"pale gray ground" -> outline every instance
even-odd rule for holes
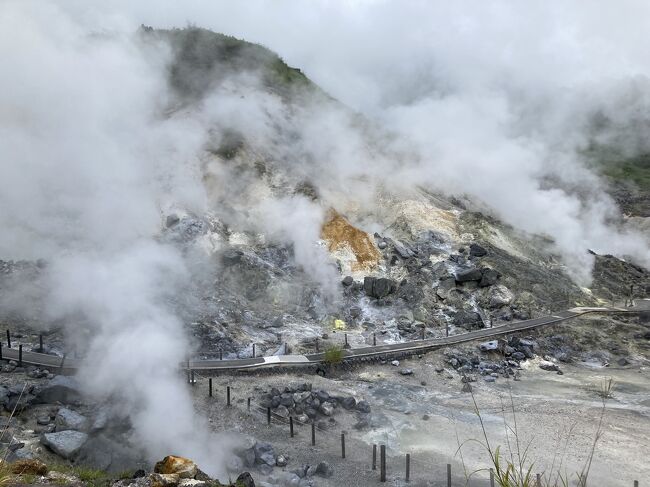
[[[441,351],[401,362],[399,369],[388,364],[359,367],[336,378],[292,374],[255,377],[214,377],[216,398],[207,400],[207,379],[200,379],[194,389],[198,408],[207,412],[216,430],[229,430],[250,434],[260,440],[272,442],[277,452],[290,455],[288,470],[325,460],[332,464],[336,475],[328,480],[317,478],[317,485],[378,485],[378,472],[370,471],[371,443],[386,443],[392,456],[387,465],[392,485],[401,485],[404,474],[404,452],[412,454],[411,485],[444,485],[445,463],[453,463],[455,472],[460,475],[462,471],[459,457],[453,458],[460,441],[472,438],[482,439],[482,432],[473,408],[471,394],[461,393],[461,384],[455,372],[436,373],[434,368],[444,362]],[[474,396],[483,416],[492,446],[500,445],[507,454],[503,417],[504,407],[509,423],[513,425],[509,390],[511,390],[522,449],[530,442],[529,459],[535,463],[534,472],[549,471],[556,451],[565,459],[561,469],[572,473],[581,469],[593,442],[602,405],[598,392],[601,382],[611,377],[615,383],[614,396],[606,404],[603,435],[598,443],[590,477],[594,486],[624,487],[650,476],[650,467],[645,457],[650,448],[650,370],[646,367],[622,368],[590,368],[584,365],[563,366],[564,375],[541,371],[532,360],[518,382],[499,379],[494,383],[485,383],[480,377],[474,385]],[[311,448],[308,427],[297,428],[298,436],[290,441],[288,427],[276,422],[268,429],[264,413],[246,414],[245,397],[259,397],[256,386],[265,389],[300,382],[312,382],[314,389],[323,389],[331,393],[354,394],[357,398],[368,400],[372,407],[374,430],[358,431],[353,429],[354,415],[341,409],[334,414],[338,424],[326,433],[318,432],[317,447]],[[463,448],[463,458],[470,472],[487,466],[487,454],[481,447],[471,442]],[[347,429],[347,459],[340,459],[340,433]],[[233,408],[224,409],[226,384],[233,386]],[[487,485],[479,473],[474,476],[469,485]],[[404,366],[415,370],[412,376],[400,376],[398,370]],[[454,485],[465,485],[461,475]]]

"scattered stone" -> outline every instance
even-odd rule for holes
[[[288,458],[284,455],[278,455],[276,458],[276,466],[280,467],[284,467],[287,466],[288,462]]]
[[[472,257],[482,257],[486,255],[488,253],[486,249],[480,245],[475,243],[471,243],[470,248],[469,255]]]
[[[180,479],[179,475],[175,474],[167,474],[153,473],[149,475],[151,487],[176,487],[179,483]]]
[[[356,400],[354,397],[348,396],[350,397],[345,397],[340,401],[342,406],[347,410],[349,410],[354,409],[357,403],[356,404]]]
[[[366,295],[379,299],[383,298],[396,291],[397,286],[395,282],[386,278],[378,278],[367,276],[365,276],[363,285]]]
[[[400,362],[397,360],[393,360],[392,362],[391,360],[391,365],[396,367],[399,366]]]
[[[256,442],[253,448],[255,455],[255,462],[259,464],[265,464],[271,466],[275,466],[275,455],[273,447],[270,443],[262,442]]]
[[[357,411],[364,413],[370,413],[371,407],[370,409],[370,405],[367,402],[362,400],[363,401],[358,401],[356,407]]]
[[[318,464],[315,470],[315,474],[316,474],[325,478],[329,478],[333,475],[333,471],[329,463],[323,461]]]
[[[494,382],[496,381],[496,377],[489,375],[490,376],[485,376],[484,379],[485,382]]]
[[[237,477],[236,481],[236,485],[239,487],[239,486],[244,487],[255,487],[255,483],[250,473],[248,472],[243,472]]]
[[[498,340],[494,340],[490,341],[484,342],[479,345],[479,349],[484,352],[496,350],[498,349],[499,344]]]
[[[455,275],[455,280],[462,283],[465,282],[476,281],[480,281],[483,277],[481,270],[473,267],[462,270],[457,271]]]
[[[625,366],[630,364],[630,362],[627,358],[623,357],[622,357],[618,359],[617,362],[619,366]]]
[[[544,361],[540,361],[539,366],[540,369],[547,371],[553,371],[557,372],[560,368],[555,363],[548,361],[542,360]]]
[[[80,386],[75,378],[67,376],[57,375],[44,386],[39,389],[33,402],[35,404],[54,404],[58,403],[65,404],[76,404],[80,403],[82,395]]]
[[[401,369],[399,372],[400,374],[404,376],[413,375],[413,370],[408,368],[404,369]]]
[[[351,286],[354,282],[354,279],[351,277],[353,276],[347,276],[343,278],[342,283],[343,285],[347,287]]]
[[[500,275],[496,270],[489,268],[482,268],[481,271],[482,276],[479,283],[479,287],[487,287],[496,284],[500,276]]]
[[[40,440],[42,444],[48,447],[58,455],[66,459],[71,459],[76,455],[88,440],[88,435],[82,432],[70,430],[51,433],[46,433],[42,435]]]
[[[326,416],[330,416],[334,413],[334,409],[333,405],[329,402],[325,402],[320,406],[319,410]]]
[[[58,412],[55,419],[56,430],[59,431],[71,430],[86,431],[88,427],[88,419],[84,416],[68,408],[61,408]]]

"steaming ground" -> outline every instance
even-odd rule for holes
[[[6,73],[0,82],[0,199],[1,319],[15,331],[50,331],[60,353],[76,352],[87,359],[79,378],[94,401],[115,403],[132,424],[134,439],[151,462],[170,452],[190,456],[211,473],[223,475],[233,441],[209,435],[176,368],[188,355],[249,357],[254,342],[262,354],[313,350],[315,338],[334,344],[345,327],[353,344],[368,343],[375,332],[385,341],[409,340],[423,332],[439,336],[449,323],[452,331],[511,320],[581,304],[596,304],[627,296],[630,283],[647,290],[649,257],[644,166],[648,66],[629,36],[604,26],[574,7],[541,9],[534,28],[551,35],[530,36],[530,12],[513,7],[505,17],[497,7],[471,9],[469,17],[448,22],[458,8],[388,2],[369,11],[366,3],[345,7],[316,6],[337,27],[307,43],[291,41],[285,55],[305,59],[304,45],[322,65],[306,64],[323,88],[264,47],[195,27],[174,28],[195,19],[149,5],[90,8],[84,3],[9,1],[0,6],[0,50]],[[401,79],[381,75],[388,67],[358,48],[385,34],[385,22],[397,9],[413,22],[413,34],[382,52]],[[314,26],[301,6],[284,2],[279,9],[301,29]],[[591,163],[611,165],[611,153],[625,160],[626,173],[604,179]],[[351,32],[366,32],[366,42],[353,42],[349,57],[336,55]],[[240,19],[239,7],[218,4],[220,19]],[[286,39],[261,31],[250,38],[288,47]],[[604,358],[620,358],[620,349],[610,347]],[[169,24],[170,29],[136,26],[143,23]],[[417,19],[434,19],[432,32]],[[637,220],[623,219],[618,203]],[[337,42],[324,42],[332,32],[341,36]],[[621,178],[631,189],[621,198]],[[556,69],[538,69],[549,59]],[[196,20],[220,23],[207,14]],[[497,29],[484,19],[500,18]],[[368,17],[367,32],[357,23]]]

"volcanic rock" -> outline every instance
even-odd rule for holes
[[[43,434],[40,439],[42,444],[48,447],[58,455],[66,459],[71,459],[76,455],[88,440],[88,434],[81,432],[72,430],[60,431],[62,432],[47,433]]]
[[[366,295],[379,299],[387,296],[396,290],[397,287],[395,282],[390,279],[384,278],[378,278],[367,276],[365,276],[363,285]]]
[[[175,487],[179,484],[180,478],[178,474],[168,474],[152,473],[149,477],[151,487]]]
[[[88,427],[88,419],[84,416],[68,408],[61,408],[58,412],[55,419],[56,431],[74,430],[85,431]]]
[[[481,257],[485,256],[488,253],[486,249],[480,245],[473,242],[470,246],[470,250],[469,255],[472,257]]]
[[[483,275],[480,269],[474,268],[467,268],[469,269],[460,270],[456,272],[455,279],[458,283],[459,282],[482,281]]]
[[[154,469],[155,473],[167,475],[168,474],[175,474],[179,476],[179,478],[194,478],[198,469],[197,465],[191,460],[183,457],[170,455],[164,458],[163,460],[156,463]]]
[[[80,386],[75,378],[67,376],[57,375],[46,385],[40,388],[36,393],[36,397],[33,402],[35,404],[54,404],[58,403],[67,404],[78,404],[81,400],[82,395]]]

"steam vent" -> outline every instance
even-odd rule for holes
[[[0,486],[173,487],[642,487],[650,486],[650,85],[649,31],[650,2],[506,1],[255,1],[122,2],[0,0],[0,376]]]

